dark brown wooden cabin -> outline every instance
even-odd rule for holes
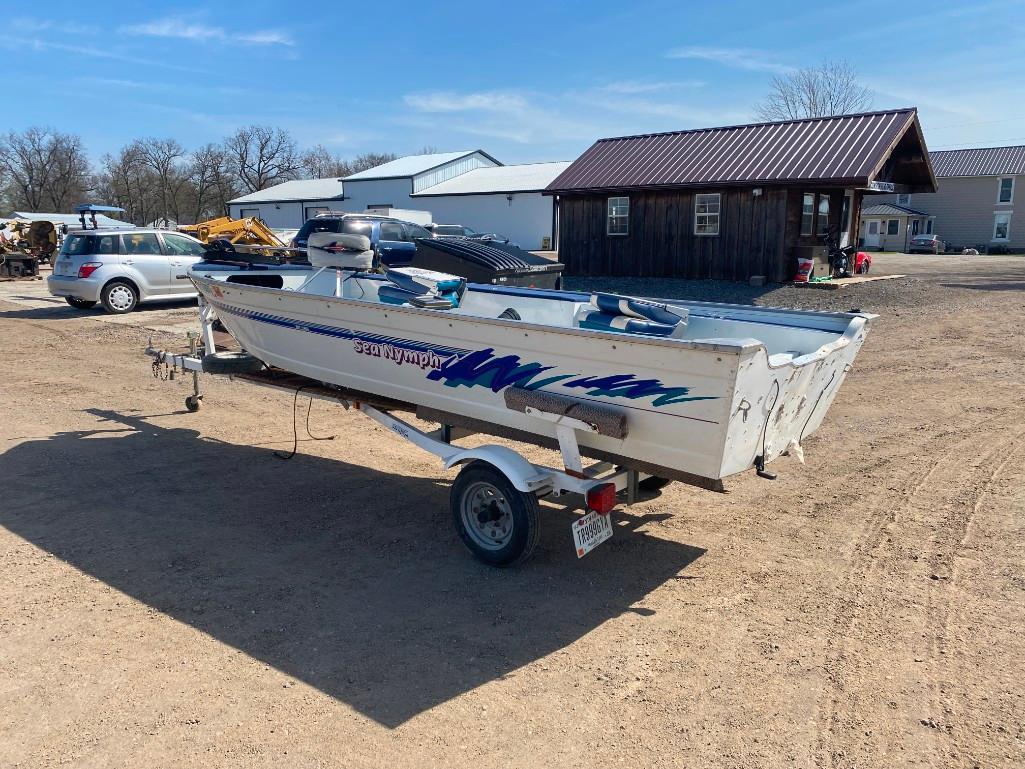
[[[857,239],[863,196],[879,193],[936,191],[936,184],[915,108],[860,114],[636,136],[599,140],[551,183],[544,193],[556,196],[556,247],[568,274],[745,280],[758,275],[779,283],[794,277],[799,254],[826,260],[822,234],[830,226],[845,243]]]

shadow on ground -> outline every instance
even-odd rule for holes
[[[99,305],[86,310],[82,310],[70,307],[61,299],[58,305],[43,307],[23,308],[14,310],[0,311],[0,318],[38,320],[71,320],[84,317],[112,317]],[[192,300],[178,300],[171,302],[155,302],[140,304],[132,313],[121,317],[130,317],[135,314],[144,317],[146,314],[162,310],[179,310],[197,307],[194,299]],[[34,301],[40,301],[39,297],[0,297],[0,299],[30,299]]]
[[[391,474],[344,462],[301,455],[285,463],[268,450],[205,439],[192,429],[167,429],[151,425],[144,416],[89,409],[99,420],[97,429],[28,439],[0,455],[0,472],[7,481],[0,525],[117,589],[345,702],[390,728],[438,704],[556,651],[624,612],[652,613],[634,604],[692,563],[704,550],[655,538],[635,529],[646,520],[620,513],[615,537],[582,561],[573,556],[570,511],[547,507],[540,554],[522,569],[493,570],[475,562],[458,542],[448,513],[448,481]]]

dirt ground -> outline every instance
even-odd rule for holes
[[[547,505],[542,543],[535,559],[517,570],[490,570],[469,557],[450,524],[447,497],[452,474],[362,417],[318,401],[310,422],[313,434],[336,440],[303,440],[297,458],[282,462],[273,452],[292,448],[292,395],[211,380],[201,413],[183,411],[187,383],[155,381],[141,351],[150,335],[161,345],[179,344],[192,308],[146,309],[119,323],[52,303],[27,284],[0,286],[0,761],[3,767],[898,767],[1019,767],[1025,764],[1025,385],[1022,380],[1025,258],[897,257],[878,260],[876,270],[908,272],[901,289],[762,289],[760,303],[805,301],[882,313],[822,429],[806,442],[807,465],[778,461],[775,483],[743,473],[720,495],[677,484],[615,516],[615,537],[581,561],[572,552],[571,511]]]

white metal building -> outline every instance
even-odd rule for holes
[[[501,233],[527,250],[551,249],[557,227],[552,196],[543,196],[541,191],[571,164],[566,161],[479,168],[414,193],[415,207],[431,210],[435,222],[459,224],[481,231]]]
[[[532,250],[542,248],[546,238],[551,242],[554,231],[552,198],[542,196],[541,191],[567,166],[569,162],[528,164],[505,166],[482,150],[407,156],[345,178],[291,181],[229,201],[229,215],[236,218],[252,216],[259,217],[271,228],[297,228],[309,218],[324,210],[353,212],[390,208],[429,211],[434,222],[464,225],[483,232],[497,232]]]
[[[228,215],[234,218],[259,217],[271,228],[298,228],[308,219],[322,211],[339,208],[343,197],[343,181],[336,178],[289,181],[228,201]]]

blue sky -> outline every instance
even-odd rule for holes
[[[675,2],[422,2],[286,4],[255,0],[245,3],[109,3],[51,2],[7,7],[0,45],[8,88],[4,124],[12,130],[41,124],[81,135],[94,158],[140,136],[173,137],[189,148],[220,139],[242,124],[259,123],[286,127],[303,147],[319,143],[348,157],[366,151],[413,152],[428,144],[445,151],[481,147],[506,163],[572,159],[599,137],[749,122],[773,75],[830,58],[846,58],[858,68],[878,107],[919,106],[929,148],[1025,143],[1025,0],[982,2]]]

